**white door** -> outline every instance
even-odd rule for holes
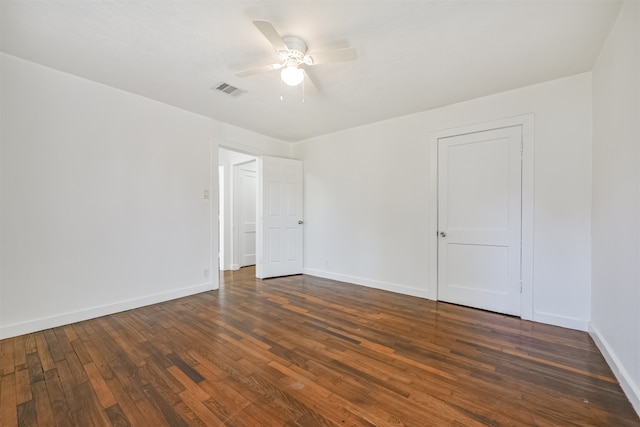
[[[257,171],[257,163],[256,160],[240,164],[234,166],[235,211],[236,215],[238,251],[238,265],[242,267],[256,264],[256,225]]]
[[[263,278],[301,274],[303,269],[303,165],[301,161],[274,157],[261,157],[258,162],[258,218],[259,222],[257,239],[259,248],[258,253],[259,258],[256,265],[256,277]]]
[[[521,271],[521,205],[522,135],[520,126],[510,127],[438,139],[438,300],[514,315],[520,315]]]

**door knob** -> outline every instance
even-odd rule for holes
[[[298,223],[300,225],[302,225],[304,222],[305,221],[299,220]]]
[[[446,232],[442,231],[441,230],[440,235],[441,237],[445,237],[447,236]]]

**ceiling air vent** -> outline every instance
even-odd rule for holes
[[[221,92],[234,97],[237,97],[246,93],[247,91],[238,88],[229,84],[222,82],[217,84],[211,88]]]

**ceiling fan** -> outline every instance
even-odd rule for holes
[[[264,72],[275,70],[281,70],[281,78],[284,83],[290,86],[298,86],[305,80],[305,89],[312,92],[316,90],[314,85],[305,69],[306,67],[326,63],[355,60],[357,56],[356,48],[343,48],[319,53],[307,54],[307,46],[304,40],[296,36],[281,36],[270,22],[265,20],[254,20],[254,25],[272,45],[278,54],[279,62],[243,71],[235,75],[239,77],[245,77]]]

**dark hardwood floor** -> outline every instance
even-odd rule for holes
[[[524,321],[512,317],[365,288],[307,276],[294,276],[257,282],[252,267],[224,275],[220,290],[1,341],[0,426],[182,426],[186,425],[271,426],[449,426],[640,426],[636,415],[595,345],[586,333]]]

